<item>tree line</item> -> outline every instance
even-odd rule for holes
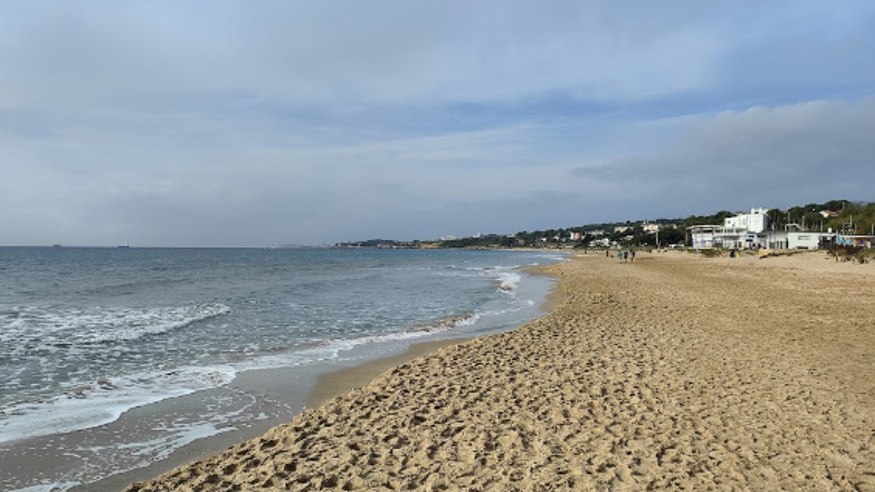
[[[594,240],[606,238],[610,242],[626,246],[656,246],[657,234],[644,232],[645,222],[621,222],[590,224],[565,228],[518,232],[514,235],[471,237],[440,241],[439,246],[445,248],[471,248],[556,247],[570,241],[573,233],[580,233],[580,238],[573,241],[576,247],[584,247]],[[850,234],[875,234],[875,202],[867,202],[843,200],[831,200],[826,202],[791,207],[785,210],[771,209],[767,211],[770,227],[781,231],[788,227],[797,227],[803,230],[826,232],[830,230]],[[658,235],[659,245],[684,244],[686,240],[686,231],[690,226],[712,224],[721,225],[726,218],[736,216],[733,212],[722,210],[714,214],[672,219],[659,219],[647,222],[661,226]],[[823,216],[824,211],[834,212],[834,215]]]

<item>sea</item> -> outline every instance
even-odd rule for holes
[[[404,352],[412,343],[485,335],[513,329],[543,314],[541,308],[554,281],[525,268],[564,260],[561,253],[526,251],[320,249],[13,248],[0,248],[0,490],[34,492],[100,489],[89,485],[114,476],[128,477],[135,470],[157,473],[167,466],[240,439],[242,429],[258,434],[303,410],[307,394],[320,374]]]

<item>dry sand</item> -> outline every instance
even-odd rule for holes
[[[129,486],[125,491],[256,490],[635,490],[658,489],[720,490],[875,490],[875,266],[831,262],[821,252],[780,258],[707,259],[683,253],[640,254],[633,265],[591,254],[546,269],[558,277],[561,300],[552,313],[512,332],[472,340],[401,365],[258,438],[238,445],[217,456],[183,466],[151,482]]]

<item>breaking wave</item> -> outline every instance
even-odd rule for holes
[[[173,307],[127,308],[111,307],[106,308],[98,307],[85,309],[34,307],[5,312],[0,322],[4,329],[0,333],[0,342],[6,342],[32,347],[37,345],[63,347],[130,341],[183,328],[196,322],[230,313],[230,307],[220,303],[210,303]]]

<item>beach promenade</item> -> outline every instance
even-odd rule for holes
[[[218,455],[182,466],[150,482],[130,485],[126,492],[237,490],[461,490],[500,491],[689,489],[694,490],[875,490],[875,266],[833,262],[820,252],[773,258],[705,258],[685,252],[639,254],[633,264],[591,253],[543,269],[560,279],[552,313],[512,332],[471,340],[397,366],[364,386],[341,395],[254,440],[237,445]]]

